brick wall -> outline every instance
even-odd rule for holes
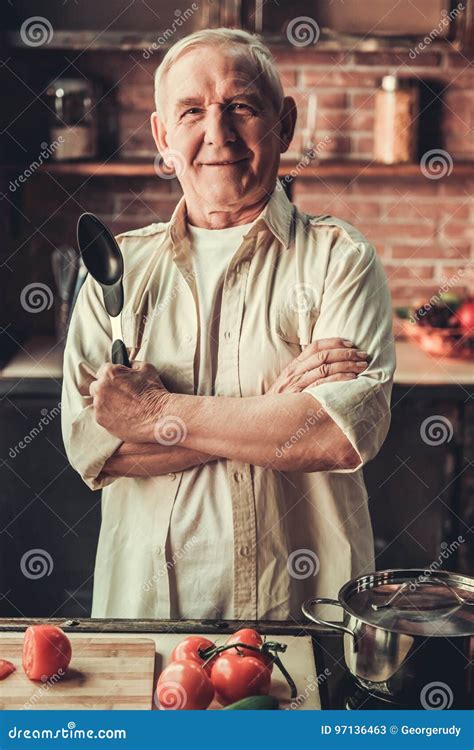
[[[289,157],[300,160],[301,128],[305,126],[307,93],[314,91],[318,96],[317,142],[327,138],[329,144],[320,150],[320,159],[371,160],[373,145],[374,95],[383,75],[397,71],[420,81],[424,110],[419,119],[421,152],[439,146],[451,155],[455,165],[451,176],[436,180],[422,176],[375,179],[362,173],[348,178],[306,178],[303,169],[292,185],[294,203],[310,213],[332,213],[355,224],[373,241],[385,264],[395,305],[409,303],[414,298],[429,297],[448,281],[456,289],[474,288],[473,268],[474,248],[474,136],[474,67],[462,54],[424,52],[411,61],[407,53],[325,53],[307,49],[274,49],[286,92],[295,97],[300,111],[296,136]],[[116,232],[144,225],[157,220],[167,220],[181,194],[178,182],[153,178],[52,178],[48,174],[31,178],[26,189],[24,211],[34,226],[42,225],[30,244],[30,253],[42,259],[48,277],[47,260],[52,243],[60,241],[74,242],[74,224],[81,210],[92,210],[112,225]],[[159,60],[157,55],[146,61],[140,52],[98,52],[82,54],[74,64],[84,75],[101,79],[106,90],[112,90],[114,117],[117,126],[116,143],[110,140],[109,153],[124,159],[153,158],[155,151],[148,120],[153,104],[153,72]],[[42,75],[51,75],[63,61],[56,52],[46,60]],[[456,174],[456,161],[473,160],[473,177]]]
[[[343,180],[309,180],[295,184],[293,201],[305,211],[318,213],[327,212],[351,222],[361,230],[376,247],[383,260],[390,284],[394,305],[410,304],[414,298],[430,298],[443,284],[448,283],[451,289],[463,292],[466,285],[474,289],[473,267],[474,249],[474,218],[473,195],[474,179],[457,179],[451,175],[449,182],[428,184],[422,178],[412,181],[407,179],[385,180],[369,179]]]
[[[472,178],[458,178],[455,166],[451,176],[438,180],[428,179],[421,173],[415,178],[385,179],[359,178],[294,180],[293,201],[306,211],[331,213],[356,224],[376,246],[382,258],[389,278],[394,304],[408,304],[416,297],[429,297],[448,281],[452,289],[474,288],[473,262],[474,256],[474,162]],[[297,65],[292,53],[277,53],[287,93],[294,96],[302,112],[301,125],[305,122],[307,93],[314,89],[318,98],[318,142],[330,137],[330,148],[320,150],[320,159],[345,156],[349,159],[371,159],[373,154],[373,128],[375,92],[383,75],[396,71],[419,82],[422,102],[418,128],[421,154],[432,148],[444,148],[454,160],[474,160],[474,69],[471,62],[461,55],[424,53],[411,60],[408,54],[385,53],[318,54],[317,58],[302,54]]]

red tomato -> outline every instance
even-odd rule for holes
[[[474,333],[474,300],[468,300],[462,304],[460,308],[456,311],[456,316],[462,328],[466,332]]]
[[[7,678],[10,674],[16,671],[16,667],[10,662],[4,659],[0,659],[0,680]]]
[[[155,697],[156,705],[160,708],[166,710],[202,710],[207,708],[214,696],[214,688],[205,670],[193,660],[180,660],[171,663],[163,670],[157,682]]]
[[[189,636],[182,641],[176,646],[171,655],[170,662],[173,662],[179,660],[190,660],[195,662],[202,666],[204,662],[199,654],[199,650],[204,650],[208,648],[215,648],[215,644],[209,640],[200,636]],[[210,676],[214,658],[204,668],[209,676]]]
[[[58,626],[47,624],[29,626],[25,633],[23,644],[23,668],[29,680],[44,680],[56,675],[62,676],[66,671],[71,660],[72,652],[71,644],[65,633]]]
[[[249,696],[268,694],[270,689],[271,675],[269,670],[260,659],[249,656],[242,656],[229,652],[223,652],[214,663],[211,675],[212,682],[216,691],[216,696],[222,705],[227,705]]]
[[[226,640],[226,645],[230,645],[234,643],[242,643],[257,648],[261,648],[263,641],[262,636],[255,630],[248,628],[243,628],[232,635]],[[252,656],[255,658],[260,659],[272,672],[273,666],[270,656],[262,653],[260,654],[250,649],[240,648],[238,649],[229,649],[228,653],[233,654],[240,652],[245,656]]]

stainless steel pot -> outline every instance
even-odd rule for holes
[[[474,578],[444,571],[431,574],[425,570],[410,569],[380,571],[348,581],[339,591],[338,600],[319,598],[307,600],[302,606],[303,615],[317,624],[343,633],[344,654],[347,667],[358,683],[367,690],[377,695],[426,708],[472,708],[474,704],[473,669],[474,645]],[[343,610],[343,622],[330,622],[314,615],[311,608],[321,604],[337,606]]]

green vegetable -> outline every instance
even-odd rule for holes
[[[240,700],[230,705],[226,706],[223,710],[279,710],[279,702],[275,697],[268,695],[260,696],[251,696]]]
[[[407,307],[397,307],[396,309],[395,307],[395,312],[398,318],[404,319],[408,319],[410,317],[411,309]]]
[[[444,304],[448,306],[453,312],[460,306],[462,301],[461,296],[453,292],[444,292],[440,294],[440,301]]]

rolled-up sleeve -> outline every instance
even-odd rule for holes
[[[319,402],[345,435],[360,457],[359,465],[350,469],[339,469],[339,473],[356,471],[377,454],[385,439],[390,425],[390,403],[395,363],[395,349],[392,325],[391,299],[386,278],[381,262],[372,246],[366,242],[353,242],[348,238],[332,247],[329,259],[319,315],[312,334],[312,341],[332,337],[340,337],[352,341],[359,349],[367,352],[370,358],[369,365],[365,371],[354,380],[330,382],[306,388],[304,392],[310,393]]]
[[[89,387],[102,363],[110,361],[111,339],[111,331],[110,322],[103,305],[101,289],[89,274],[81,289],[76,302],[70,323],[64,355],[61,416],[63,440],[68,458],[74,469],[79,473],[86,484],[93,490],[99,489],[115,481],[116,477],[99,477],[106,461],[117,449],[124,442],[110,433],[96,422],[92,400],[89,394]]]

